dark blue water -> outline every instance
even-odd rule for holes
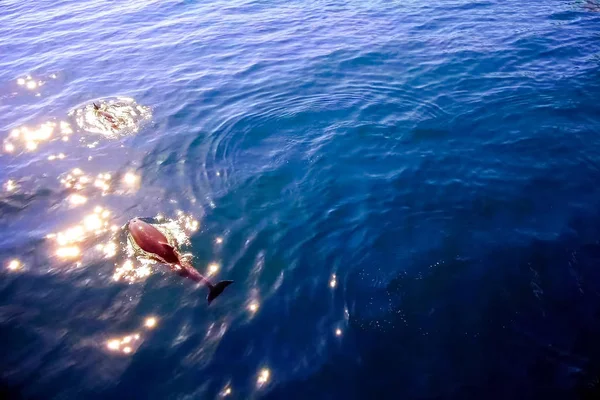
[[[0,157],[0,379],[3,398],[52,399],[251,399],[593,399],[600,395],[600,4],[595,1],[311,1],[5,1],[0,1],[0,131],[3,148]],[[236,282],[209,307],[205,304],[206,291],[154,264],[147,265],[129,254],[121,226],[135,216],[153,218],[175,236],[198,270]],[[85,119],[92,101],[114,105],[117,97],[126,97],[131,126],[111,132],[90,128]]]

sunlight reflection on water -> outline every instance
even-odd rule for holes
[[[41,144],[60,139],[64,141],[68,141],[70,135],[74,133],[69,123],[65,121],[58,121],[50,120],[36,127],[23,126],[12,130],[7,138],[4,139],[4,149],[6,153],[12,153],[18,151],[34,152]]]

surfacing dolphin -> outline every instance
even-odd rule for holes
[[[213,284],[205,277],[201,274],[188,262],[182,259],[177,251],[168,241],[164,234],[155,227],[137,218],[133,218],[128,224],[128,229],[132,238],[139,247],[146,252],[151,254],[156,261],[169,265],[172,271],[183,277],[190,278],[196,282],[203,283],[208,287],[209,291],[207,298],[209,304],[218,296],[223,292],[223,290],[233,282],[232,280],[226,280]]]
[[[99,105],[94,102],[93,104],[94,110],[97,114],[101,116],[108,121],[113,129],[117,130],[119,129],[118,122],[119,122],[114,116],[107,112],[102,110],[100,105]]]

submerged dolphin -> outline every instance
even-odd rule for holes
[[[179,274],[180,276],[189,278],[197,282],[202,282],[208,287],[209,291],[207,298],[209,304],[218,296],[222,293],[225,288],[234,281],[226,280],[213,284],[190,264],[181,258],[178,252],[173,246],[169,244],[167,239],[163,233],[153,226],[137,218],[133,218],[128,224],[128,229],[135,243],[144,251],[151,254],[158,261],[169,265],[173,271]]]

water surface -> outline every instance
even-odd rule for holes
[[[540,399],[596,397],[600,373],[600,185],[600,5],[595,1],[308,1],[15,1],[0,2],[0,179],[3,186],[0,201],[0,378],[6,397],[39,399],[88,398],[193,399],[227,398],[313,399]],[[199,271],[236,282],[208,308],[204,291],[157,264],[136,260],[123,238],[123,224],[137,215],[167,226]],[[93,101],[141,106],[127,129],[112,131],[85,118]]]

